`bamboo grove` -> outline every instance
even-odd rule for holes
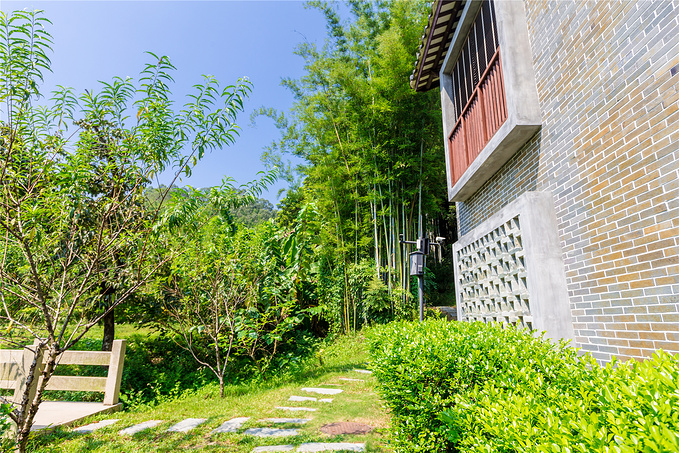
[[[318,298],[334,325],[345,331],[355,329],[362,323],[410,316],[416,306],[411,294],[407,249],[399,244],[399,235],[409,238],[417,237],[420,208],[424,224],[422,229],[431,235],[452,238],[452,212],[446,203],[444,158],[441,143],[440,105],[437,90],[426,93],[414,93],[408,82],[426,16],[425,1],[352,1],[341,5],[312,1],[307,6],[317,9],[326,18],[328,35],[322,48],[306,41],[299,45],[296,54],[304,59],[306,72],[300,79],[284,79],[283,83],[295,96],[294,108],[287,115],[262,108],[258,113],[272,117],[281,131],[281,138],[268,149],[264,157],[271,162],[282,162],[289,153],[304,161],[287,175],[292,184],[281,204],[280,219],[291,218],[302,205],[313,204],[319,240]],[[436,276],[430,274],[427,279],[429,286],[436,286]]]

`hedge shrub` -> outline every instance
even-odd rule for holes
[[[380,383],[380,391],[392,414],[392,437],[395,451],[404,452],[679,452],[679,359],[660,351],[647,362],[611,363],[601,368],[590,356],[580,356],[564,343],[555,344],[530,332],[481,323],[452,323],[444,321],[428,321],[424,323],[395,323],[373,329],[368,335],[370,352],[375,376]]]

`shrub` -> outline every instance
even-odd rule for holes
[[[563,343],[555,344],[526,331],[479,323],[450,323],[443,321],[429,321],[421,324],[397,323],[375,329],[368,336],[375,375],[380,383],[381,392],[393,416],[392,435],[396,451],[461,452],[664,452],[679,451],[679,414],[675,409],[679,403],[679,360],[660,351],[648,362],[613,363],[601,368],[590,356],[579,357],[576,351]]]

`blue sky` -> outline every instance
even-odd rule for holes
[[[216,186],[226,174],[242,184],[255,178],[257,172],[265,168],[260,160],[262,149],[280,136],[270,119],[260,117],[254,127],[250,126],[249,114],[261,105],[287,111],[292,105],[293,97],[280,83],[282,77],[300,77],[303,73],[303,59],[293,54],[296,45],[306,39],[321,46],[325,36],[325,21],[318,11],[305,8],[301,1],[51,1],[14,1],[0,0],[0,9],[5,12],[17,9],[42,9],[53,24],[48,28],[54,40],[52,62],[53,73],[46,75],[44,89],[48,94],[57,84],[74,87],[77,92],[97,87],[97,80],[109,81],[113,76],[136,76],[149,60],[144,51],[168,56],[177,68],[173,90],[178,102],[204,74],[214,75],[223,85],[235,82],[239,77],[246,76],[254,83],[254,90],[238,123],[243,130],[235,145],[209,154],[198,166],[191,177],[179,183],[199,187]],[[280,182],[263,196],[276,204],[277,190],[285,185]]]

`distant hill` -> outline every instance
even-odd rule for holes
[[[267,200],[261,198],[253,203],[233,210],[231,214],[236,221],[248,227],[252,227],[276,217],[277,212],[273,204]],[[157,188],[151,188],[147,189],[146,195],[150,205],[155,206],[159,203],[167,187],[163,186]],[[171,195],[175,189],[174,186],[166,197],[166,201],[170,199]]]
[[[260,199],[249,205],[238,208],[231,212],[235,220],[244,224],[245,226],[252,227],[269,220],[275,217],[276,213],[275,207],[272,203],[265,199]]]

